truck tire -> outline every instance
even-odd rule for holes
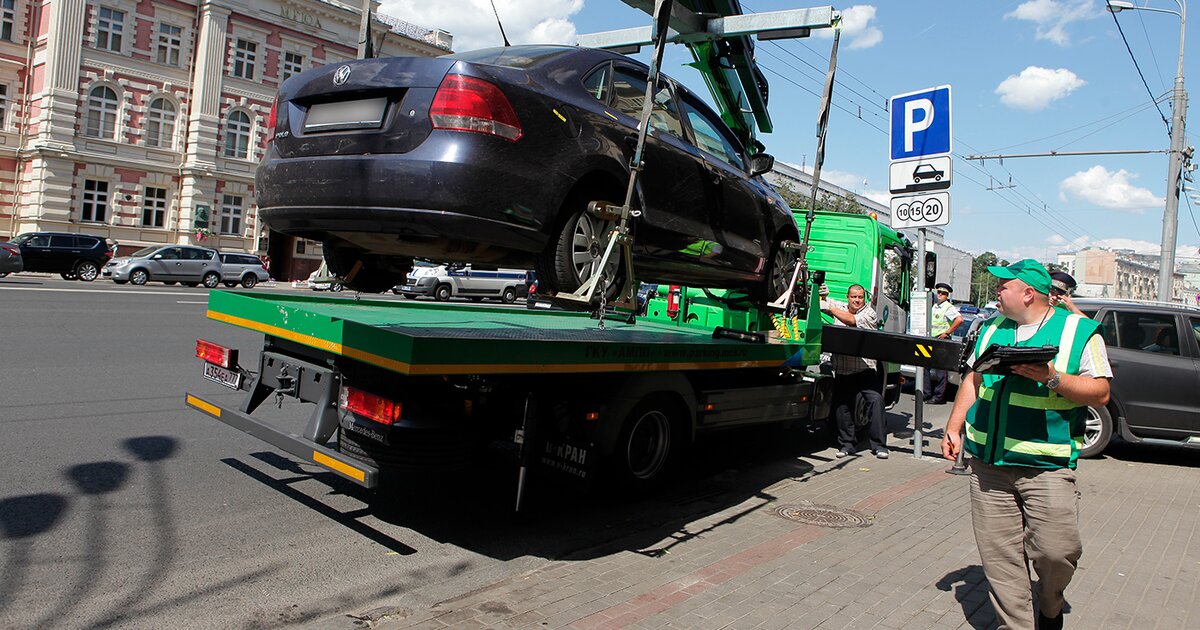
[[[682,417],[678,404],[668,396],[660,394],[651,394],[636,405],[626,417],[614,449],[609,459],[609,467],[617,483],[631,490],[648,491],[659,487],[671,474],[677,463],[683,440]]]
[[[1110,442],[1113,430],[1113,422],[1109,410],[1105,407],[1088,407],[1086,411],[1084,438],[1084,444],[1079,453],[1079,458],[1090,458],[1099,456]]]
[[[442,284],[436,287],[434,295],[435,299],[443,302],[448,301],[451,297],[451,287],[447,284]]]

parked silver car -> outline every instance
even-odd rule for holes
[[[178,283],[193,287],[201,284],[209,288],[216,288],[222,281],[222,265],[217,250],[191,246],[167,245],[145,247],[128,256],[113,259],[105,265],[102,275],[118,284],[131,283],[135,285],[143,285],[150,281],[163,282],[168,285]]]
[[[269,280],[269,274],[265,265],[258,257],[250,254],[236,253],[220,253],[222,280],[226,287],[232,288],[240,284],[247,289],[253,288],[259,282]]]
[[[20,248],[16,245],[11,243],[0,243],[0,278],[4,277],[11,273],[16,273],[23,270],[23,261]]]

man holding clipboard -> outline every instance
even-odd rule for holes
[[[1112,372],[1097,321],[1050,306],[1051,276],[1040,263],[1027,258],[1006,267],[992,266],[987,270],[1001,280],[997,295],[1000,314],[988,320],[982,328],[970,362],[974,369],[962,380],[942,441],[943,456],[953,461],[962,447],[970,454],[972,524],[1000,628],[1034,630],[1035,620],[1028,564],[1039,576],[1037,627],[1041,630],[1063,628],[1064,590],[1072,578],[1083,550],[1078,528],[1078,494],[1075,472],[1088,407],[1107,404]]]

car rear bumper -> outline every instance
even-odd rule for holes
[[[18,258],[14,258],[10,259],[0,260],[0,273],[14,273],[21,272],[23,268],[22,260]]]

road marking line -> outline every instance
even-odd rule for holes
[[[179,304],[199,304],[203,305],[207,304],[207,301],[189,301],[177,300],[176,302]]]
[[[95,293],[118,294],[153,295],[187,296],[194,297],[198,294],[192,292],[166,291],[143,291],[111,289],[73,289],[57,288],[35,287],[25,287],[7,286],[0,283],[0,289],[7,290],[45,291],[54,292],[82,292]]]

